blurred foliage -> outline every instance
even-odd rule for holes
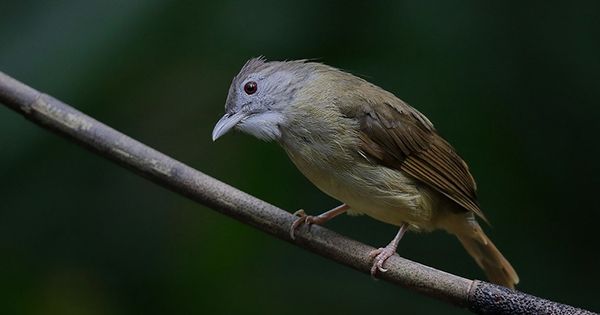
[[[597,191],[600,186],[599,150],[600,88],[600,1],[557,2],[405,1],[210,1],[69,1],[4,1],[0,2],[0,70],[79,108],[86,113],[198,169],[290,211],[303,208],[314,214],[337,205],[301,176],[277,146],[234,133],[212,144],[209,132],[222,113],[229,82],[247,58],[263,55],[272,60],[311,58],[351,71],[393,92],[425,113],[466,159],[478,181],[481,204],[493,226],[487,231],[520,273],[523,291],[598,311],[597,285],[600,281]],[[232,314],[304,314],[308,313],[353,314],[396,312],[406,314],[465,314],[460,310],[360,274],[273,238],[165,190],[35,126],[6,108],[0,108],[0,292],[3,314]],[[452,236],[439,232],[426,235],[408,234],[398,249],[403,256],[469,278],[482,278],[480,271]],[[327,226],[376,247],[388,243],[396,229],[365,217],[341,217]]]

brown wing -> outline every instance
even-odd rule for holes
[[[455,202],[463,208],[476,214],[487,221],[478,205],[476,198],[476,184],[468,169],[466,163],[460,158],[451,145],[438,135],[433,126],[426,117],[408,105],[396,99],[394,104],[387,102],[376,104],[365,104],[362,111],[351,113],[357,116],[360,126],[361,150],[379,163],[389,167],[402,170],[417,179],[425,183]]]

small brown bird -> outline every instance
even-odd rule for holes
[[[485,234],[476,220],[476,216],[487,221],[476,200],[476,184],[466,164],[450,145],[436,131],[433,125],[424,115],[392,94],[362,79],[340,70],[320,63],[305,61],[267,62],[260,57],[248,61],[234,78],[229,90],[225,108],[227,112],[216,125],[212,135],[215,140],[233,128],[250,134],[264,140],[274,140],[280,144],[297,167],[310,181],[327,194],[344,204],[318,216],[308,216],[302,211],[297,212],[300,217],[291,228],[292,239],[295,229],[302,224],[322,224],[341,213],[368,215],[380,221],[399,226],[399,231],[391,243],[368,254],[374,260],[371,273],[385,272],[384,262],[395,253],[399,242],[406,230],[423,231],[442,229],[457,236],[464,247],[486,274],[490,281],[511,288],[520,281],[514,269]]]

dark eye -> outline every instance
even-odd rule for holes
[[[247,82],[244,86],[244,91],[249,95],[250,95],[254,94],[257,90],[257,83],[253,81],[249,81],[251,82]]]

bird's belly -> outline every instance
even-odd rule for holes
[[[406,176],[399,171],[376,165],[363,164],[357,165],[349,169],[340,170],[333,165],[312,165],[302,160],[292,159],[302,173],[314,184],[324,192],[350,206],[352,212],[359,214],[365,214],[381,221],[398,226],[404,223],[409,223],[414,229],[433,230],[432,222],[433,212],[432,201],[429,195],[413,179]]]
[[[322,185],[318,185],[324,192],[350,206],[351,213],[361,214],[365,214],[380,221],[399,226],[404,223],[408,223],[416,228],[430,230],[430,223],[432,215],[430,208],[423,205],[424,200],[422,196],[415,187],[404,187],[402,188],[410,188],[404,191],[395,190],[391,191],[383,191],[377,187],[369,186],[355,187],[341,181],[337,181]]]

